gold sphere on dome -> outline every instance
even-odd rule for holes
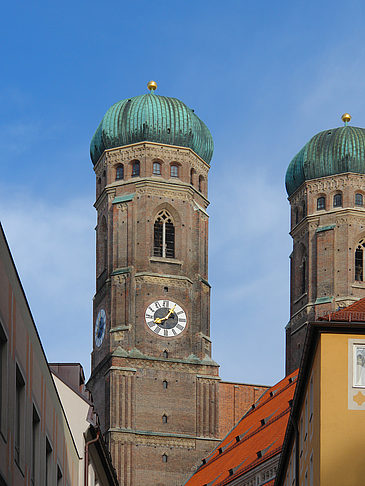
[[[152,80],[147,83],[147,86],[150,91],[151,92],[156,90],[157,88],[157,83],[154,81]]]
[[[351,119],[351,115],[347,113],[343,114],[341,118],[344,123],[348,123]]]

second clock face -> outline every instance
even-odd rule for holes
[[[106,323],[106,314],[104,309],[100,309],[98,314],[97,317],[95,327],[95,343],[97,347],[100,347],[103,341],[105,333]]]
[[[145,320],[148,327],[155,333],[162,337],[173,337],[179,335],[185,328],[187,324],[187,320],[185,312],[179,305],[172,301],[168,300],[157,300],[148,306],[145,313]]]

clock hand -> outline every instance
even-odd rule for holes
[[[161,318],[157,318],[154,320],[154,324],[155,323],[159,324],[168,319],[173,312],[176,306],[176,303],[170,310],[168,314],[165,317]]]

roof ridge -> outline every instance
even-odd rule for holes
[[[283,388],[278,390],[275,394],[271,395],[270,396],[270,392],[275,385],[267,390],[268,391],[264,392],[269,394],[269,396],[268,400],[264,401],[258,405],[252,408],[252,407],[245,413],[241,419],[241,420],[247,416],[260,408],[271,400],[275,398],[290,387],[294,383],[296,383],[298,377],[298,373],[296,376],[292,377],[292,381],[289,381],[290,377],[285,377],[282,381],[285,379],[288,379],[288,383]],[[260,398],[257,400],[260,400],[261,396]]]

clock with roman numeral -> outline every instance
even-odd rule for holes
[[[145,320],[148,327],[155,333],[162,337],[173,337],[178,335],[183,332],[187,324],[187,319],[185,311],[176,303],[169,300],[158,300],[151,303],[147,308],[145,314]]]

